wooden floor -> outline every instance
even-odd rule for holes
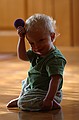
[[[64,77],[63,94],[63,100],[61,104],[62,108],[61,110],[56,110],[48,112],[24,112],[17,109],[12,109],[8,110],[6,107],[6,105],[11,99],[15,98],[19,95],[21,88],[21,81],[27,77],[27,71],[29,68],[29,63],[27,62],[23,62],[17,59],[17,57],[13,54],[0,54],[0,120],[75,120],[79,120],[79,49],[77,48],[67,48],[69,49],[65,48],[60,50],[62,50],[62,51],[65,55],[67,59],[67,64],[65,68]]]

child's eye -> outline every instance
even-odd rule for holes
[[[45,41],[44,40],[44,39],[40,39],[39,42]]]

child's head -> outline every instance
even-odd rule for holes
[[[50,17],[44,14],[36,14],[32,16],[27,19],[25,25],[26,32],[26,36],[32,48],[32,50],[38,54],[46,54],[52,47],[52,41],[53,43],[55,39],[57,34],[56,33],[56,27],[55,25],[56,21],[55,21]]]
[[[54,41],[55,39],[58,35],[58,33],[56,31],[56,24],[55,26],[56,22],[56,21],[52,19],[54,18],[51,18],[51,17],[44,14],[34,14],[33,16],[29,17],[26,21],[26,26],[25,24],[26,31],[27,33],[31,33],[31,32],[35,33],[39,31],[43,32],[44,34],[48,34],[55,33],[55,36]]]

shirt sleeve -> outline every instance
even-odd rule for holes
[[[52,59],[48,61],[46,65],[46,69],[48,73],[49,76],[58,74],[62,76],[63,76],[63,73],[66,62],[65,59],[61,58],[54,58],[56,59]]]

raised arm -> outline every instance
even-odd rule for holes
[[[27,61],[28,59],[28,57],[26,53],[25,39],[25,35],[26,33],[24,27],[20,26],[17,28],[18,36],[19,34],[19,39],[17,47],[17,54],[18,58],[20,58],[22,60]]]

